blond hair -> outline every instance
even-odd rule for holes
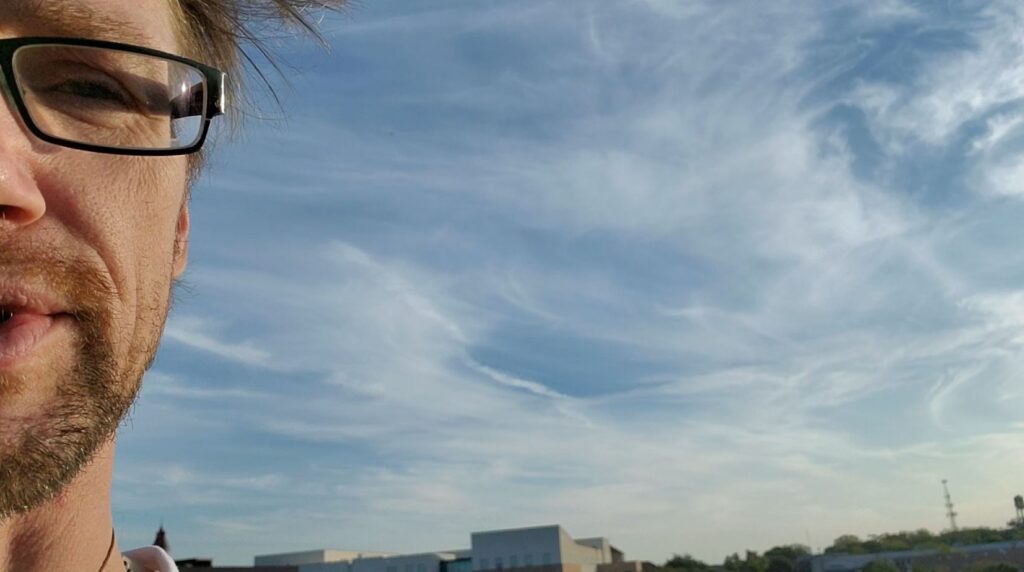
[[[266,42],[297,32],[305,34],[325,44],[316,22],[326,11],[339,10],[348,0],[170,0],[176,12],[177,30],[184,54],[228,73],[228,96],[231,103],[228,120],[236,124],[251,98],[246,80],[252,74],[267,86],[276,99],[273,86],[265,71],[256,64],[256,58],[249,50],[253,50],[278,71],[275,57]],[[202,153],[192,156],[191,167],[193,176],[198,174],[202,163]],[[247,75],[243,69],[247,64],[250,69]]]

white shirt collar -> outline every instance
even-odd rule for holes
[[[121,554],[128,572],[179,572],[178,568],[173,560],[164,550],[156,546],[149,546],[127,551]]]

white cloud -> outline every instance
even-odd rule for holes
[[[934,486],[943,475],[974,490],[1005,486],[1022,461],[1000,457],[998,478],[978,467],[991,456],[1006,453],[1018,432],[1011,424],[1024,294],[986,287],[986,278],[1010,284],[1013,273],[996,264],[974,271],[985,233],[933,209],[887,174],[922,146],[947,146],[971,120],[984,127],[964,145],[986,193],[1008,192],[1018,115],[992,112],[1018,96],[1016,9],[999,3],[963,46],[908,71],[906,82],[853,81],[856,89],[814,97],[824,84],[863,62],[841,50],[833,69],[808,75],[809,46],[829,35],[835,5],[650,2],[590,4],[540,2],[456,18],[448,6],[338,28],[335,41],[387,42],[389,61],[442,78],[416,89],[345,102],[354,117],[339,126],[313,119],[265,147],[299,162],[261,161],[208,199],[233,215],[267,202],[293,235],[272,235],[254,256],[237,253],[195,264],[192,279],[212,310],[173,318],[166,335],[178,345],[241,365],[254,386],[249,396],[238,380],[215,380],[209,389],[181,376],[152,380],[156,397],[223,398],[229,409],[217,418],[233,432],[250,434],[266,463],[307,446],[311,456],[281,469],[216,473],[207,499],[192,467],[157,485],[190,489],[196,506],[259,491],[264,503],[247,518],[203,517],[212,530],[256,534],[266,542],[285,529],[289,542],[375,544],[375,531],[399,531],[420,549],[462,544],[468,530],[561,521],[576,535],[606,534],[637,557],[659,559],[684,550],[712,559],[732,551],[804,540],[805,522],[814,522],[819,545],[840,534],[934,526]],[[819,118],[839,102],[861,108],[884,156],[878,178],[856,174],[859,146],[846,134],[822,135]],[[863,39],[893,23],[932,26],[926,6],[890,1],[852,10],[845,32]],[[355,114],[392,109],[414,115],[418,104],[447,115],[394,136],[360,126]],[[500,37],[516,49],[495,75],[459,42]],[[511,332],[540,342],[515,348],[542,363],[491,363],[478,350],[518,342]],[[987,523],[1002,513],[978,494],[964,501],[969,521]],[[272,498],[299,482],[309,487],[286,501]],[[768,530],[749,514],[775,514],[780,523]],[[550,124],[517,125],[551,108]],[[224,308],[274,308],[269,315],[242,311],[219,315]],[[284,191],[260,180],[306,181]],[[569,351],[549,340],[573,342],[590,351]],[[676,19],[653,18],[641,5]]]
[[[235,343],[223,342],[209,332],[211,325],[208,320],[194,316],[181,316],[176,315],[169,322],[164,332],[164,338],[217,356],[226,359],[248,365],[266,365],[270,356],[268,352],[257,347],[250,341]]]
[[[867,112],[873,134],[896,159],[914,151],[913,145],[923,144],[940,148],[956,144],[956,138],[964,135],[964,128],[975,122],[987,123],[986,131],[970,143],[971,153],[987,157],[1002,138],[1019,123],[1019,101],[1024,92],[1024,38],[1020,30],[1024,16],[1018,3],[1011,2],[990,2],[977,15],[978,30],[963,30],[942,20],[941,12],[926,19],[920,31],[922,42],[928,42],[927,34],[940,35],[944,33],[952,38],[962,31],[967,35],[957,40],[967,45],[961,49],[943,50],[940,56],[925,59],[919,69],[909,68],[905,80],[860,81],[846,101]],[[975,187],[982,191],[1007,194],[1006,176],[1011,173],[991,174],[982,171],[975,174]],[[907,56],[925,58],[929,45],[907,44]]]

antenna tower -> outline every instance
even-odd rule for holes
[[[1018,527],[1024,528],[1024,496],[1018,495],[1014,498],[1015,509],[1016,508],[1017,515],[1016,519]]]
[[[956,518],[958,514],[954,509],[954,505],[951,498],[948,487],[947,480],[943,478],[942,483],[944,488],[947,513],[946,516],[949,518],[952,532],[958,531],[958,528]]]

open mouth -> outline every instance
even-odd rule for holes
[[[14,309],[4,306],[0,306],[0,326],[10,321],[14,318],[15,314]]]

